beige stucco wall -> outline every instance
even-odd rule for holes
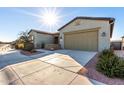
[[[60,30],[60,36],[62,36],[62,40],[61,38],[60,41],[59,41],[62,48],[64,48],[64,36],[63,32],[78,31],[79,30],[90,29],[100,27],[98,34],[98,51],[103,51],[101,50],[110,48],[110,26],[109,21],[94,20],[80,19],[81,20],[77,19],[80,21],[80,25],[75,25],[75,21],[68,25],[64,28]],[[101,36],[102,32],[105,32],[106,34],[106,36],[104,37]]]
[[[41,47],[43,43],[46,44],[52,44],[54,40],[54,37],[52,35],[44,34],[37,33],[32,31],[30,34],[30,35],[34,36],[34,42],[35,48],[41,48]]]

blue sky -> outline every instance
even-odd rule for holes
[[[49,27],[41,22],[41,19],[36,15],[40,16],[42,11],[45,9],[43,8],[0,8],[0,41],[11,41],[15,40],[18,36],[18,34],[22,31],[24,31],[32,29],[36,29],[44,31],[49,31]],[[61,17],[58,23],[58,25],[53,27],[52,31],[56,31],[59,28],[65,24],[69,21],[78,16],[87,16],[104,17],[114,17],[116,19],[113,34],[113,39],[116,40],[121,39],[120,37],[124,35],[124,30],[123,32],[124,26],[124,8],[90,8],[84,8],[86,7],[78,8],[75,7],[71,8],[72,7],[67,8],[63,7],[64,8],[56,8],[56,10]],[[52,9],[51,7],[50,9]]]

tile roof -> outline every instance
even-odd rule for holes
[[[34,29],[32,29],[27,33],[30,34],[30,32],[34,31],[35,32],[42,34],[55,35],[59,34],[59,32],[51,33],[46,31],[42,31]]]

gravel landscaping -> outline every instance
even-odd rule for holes
[[[46,52],[36,51],[32,52],[26,51],[21,50],[20,53],[24,55],[29,56],[36,55],[41,53],[45,53]]]
[[[123,79],[115,78],[110,78],[104,75],[97,71],[96,70],[96,65],[98,61],[98,55],[94,55],[96,56],[90,60],[85,66],[88,70],[88,72],[87,76],[90,78],[98,81],[109,85],[124,85],[124,80]]]

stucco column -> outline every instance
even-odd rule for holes
[[[122,44],[121,49],[124,50],[124,35],[122,38]]]

